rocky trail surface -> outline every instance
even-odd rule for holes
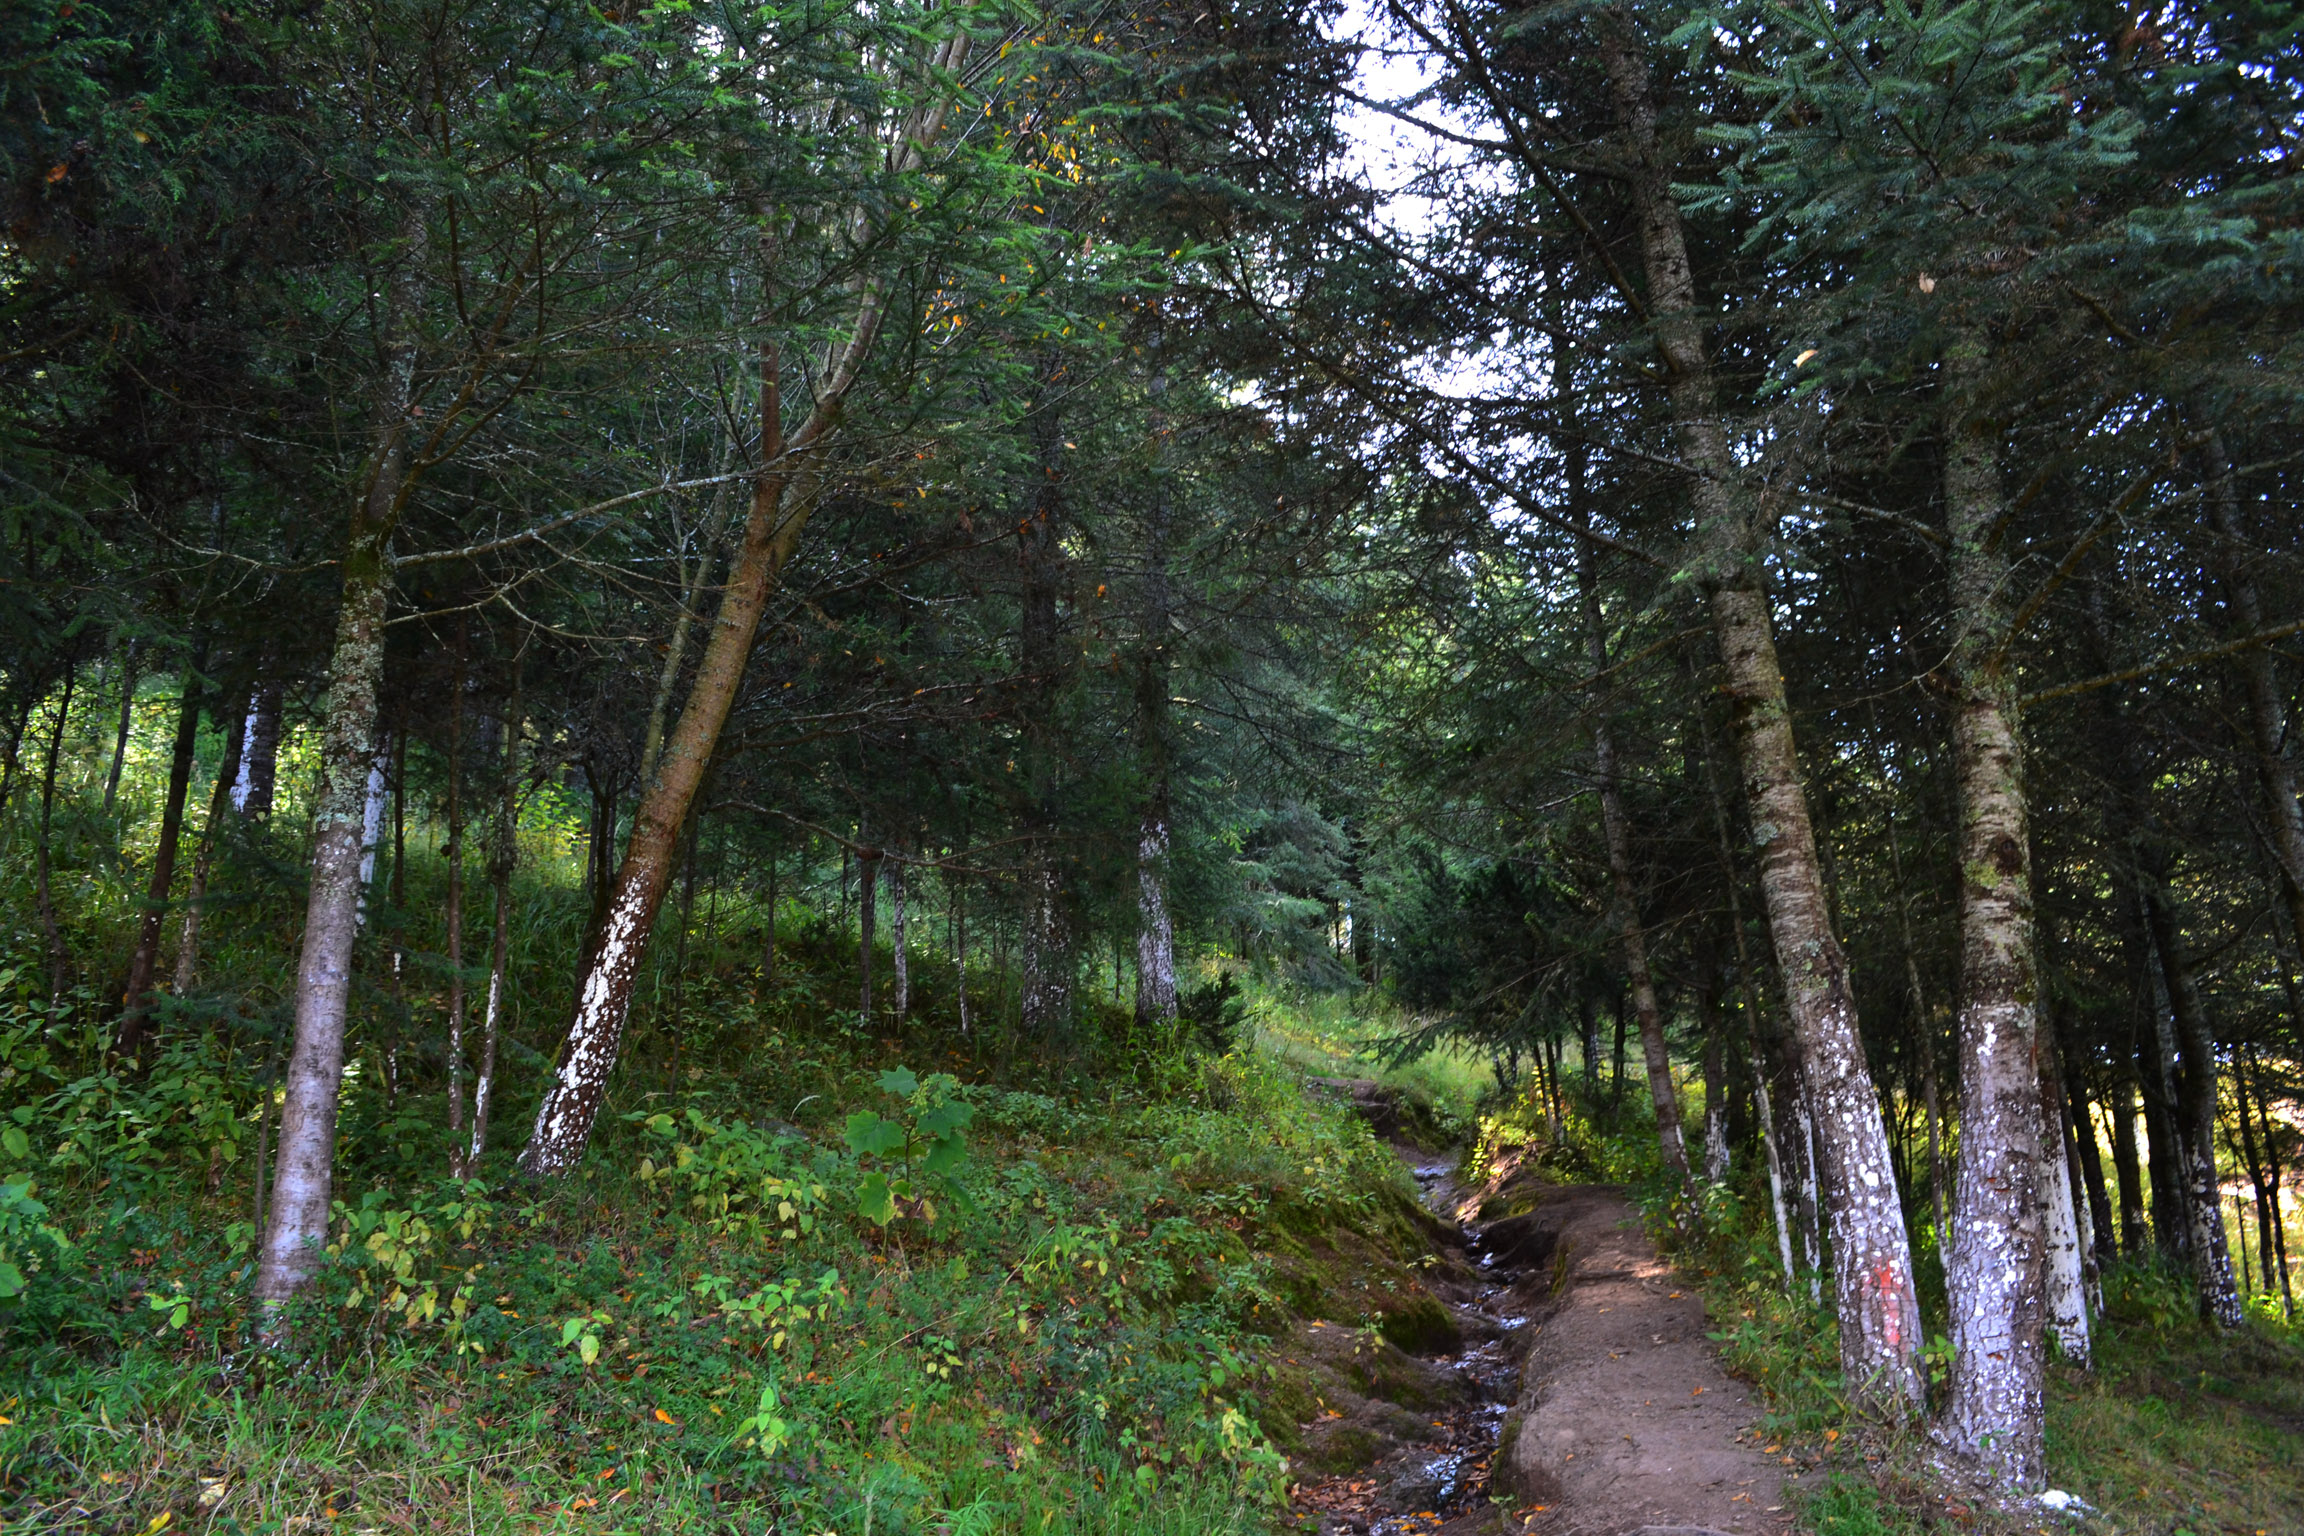
[[[1618,1188],[1513,1183],[1517,1197],[1499,1201],[1500,1178],[1477,1191],[1459,1186],[1451,1166],[1402,1146],[1437,1221],[1426,1287],[1447,1309],[1459,1337],[1422,1354],[1402,1351],[1368,1331],[1315,1322],[1299,1331],[1291,1346],[1329,1385],[1305,1430],[1312,1467],[1347,1468],[1299,1486],[1296,1510],[1326,1536],[1495,1536],[1506,1532],[1546,1536],[1780,1536],[1794,1527],[1783,1497],[1782,1466],[1757,1440],[1750,1389],[1725,1374],[1709,1341],[1701,1302],[1677,1284]],[[1480,1211],[1533,1206],[1519,1213],[1481,1222]]]

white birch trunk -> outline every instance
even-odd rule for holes
[[[380,736],[372,754],[364,791],[358,879],[359,894],[355,920],[357,926],[364,926],[367,915],[368,895],[373,882],[389,788],[390,746],[388,738]]]
[[[909,974],[906,944],[907,916],[905,865],[900,855],[891,857],[887,879],[890,913],[892,1012],[899,1022],[907,1016],[909,1004]]]
[[[2090,1327],[2081,1226],[2064,1158],[2044,1155],[2041,1170],[2045,1223],[2046,1261],[2047,1325],[2066,1361],[2085,1367],[2090,1361]]]
[[[1136,1015],[1140,1024],[1169,1024],[1178,1016],[1173,928],[1166,895],[1166,873],[1170,832],[1164,820],[1156,816],[1146,819],[1140,836],[1138,867],[1138,910]]]
[[[385,331],[386,359],[377,394],[367,481],[350,522],[343,568],[343,595],[333,647],[328,705],[321,736],[308,905],[295,986],[295,1026],[282,1103],[273,1191],[253,1289],[263,1311],[259,1329],[269,1339],[279,1338],[281,1309],[317,1272],[329,1217],[346,1010],[359,917],[364,768],[372,761],[391,577],[389,547],[407,488],[407,435],[417,353],[411,328],[424,249],[424,224],[412,214],[405,227],[401,269],[392,282]]]
[[[1958,690],[1952,725],[1960,810],[1960,1137],[1945,1265],[1953,1356],[1949,1400],[1933,1434],[1940,1445],[1998,1485],[2028,1491],[2044,1481],[2046,1269],[2043,1226],[2051,1180],[2062,1185],[2062,1162],[2044,1144],[2031,864],[2016,681],[2004,659],[2012,634],[1997,425],[1976,406],[1992,361],[1981,336],[1956,334],[1944,360],[1949,400],[1943,480],[1953,635],[1950,669]]]
[[[1772,1211],[1786,1290],[1790,1290],[1795,1274],[1791,1225],[1788,1215],[1782,1162],[1765,1063],[1756,1049],[1751,1058],[1754,1081],[1755,1106],[1760,1122],[1764,1153],[1768,1170]]]

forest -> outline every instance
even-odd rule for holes
[[[2304,4],[2004,0],[30,0],[0,11],[0,1519],[21,1532],[1435,1533],[1802,1532],[2304,1532],[2304,1356],[2288,1242],[2304,1148]],[[1639,1504],[1676,1479],[1546,1437],[1632,1346],[1571,1358],[1626,1242],[1671,1365],[1720,1405],[1718,1505]]]

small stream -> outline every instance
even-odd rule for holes
[[[1490,1462],[1497,1451],[1502,1423],[1517,1395],[1522,1331],[1529,1321],[1513,1288],[1523,1271],[1500,1264],[1494,1254],[1483,1251],[1480,1231],[1459,1225],[1466,1255],[1477,1267],[1481,1281],[1469,1295],[1458,1284],[1451,1307],[1464,1331],[1465,1345],[1458,1355],[1434,1358],[1431,1363],[1453,1372],[1465,1385],[1461,1403],[1428,1415],[1434,1427],[1429,1441],[1393,1454],[1371,1468],[1324,1485],[1344,1492],[1343,1507],[1324,1507],[1323,1531],[1364,1533],[1368,1536],[1428,1536],[1450,1520],[1487,1507]],[[1453,1166],[1434,1164],[1411,1169],[1430,1207],[1453,1222]]]

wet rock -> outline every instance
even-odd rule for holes
[[[1540,1269],[1551,1262],[1558,1246],[1559,1232],[1540,1212],[1497,1220],[1481,1229],[1477,1252],[1496,1266],[1527,1270]]]
[[[1387,1341],[1411,1354],[1430,1355],[1451,1353],[1461,1347],[1463,1339],[1462,1329],[1447,1307],[1429,1293],[1417,1293],[1384,1307],[1380,1312],[1380,1330]]]

